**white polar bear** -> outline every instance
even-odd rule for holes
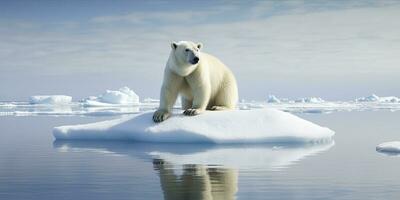
[[[160,104],[158,110],[153,114],[153,122],[160,122],[165,120],[171,115],[172,109],[178,95],[181,95],[182,107],[185,115],[195,115],[199,114],[205,110],[218,110],[231,109],[235,108],[238,100],[238,92],[236,80],[233,74],[220,60],[213,56],[206,53],[200,52],[202,45],[201,43],[196,44],[189,41],[181,41],[171,43],[172,49],[164,71],[164,77],[160,97]]]

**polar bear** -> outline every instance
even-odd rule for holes
[[[235,109],[238,99],[238,92],[236,80],[233,74],[220,60],[213,56],[200,51],[203,45],[200,43],[196,43],[188,41],[171,42],[171,51],[164,72],[163,82],[160,94],[160,104],[158,110],[153,114],[153,122],[160,122],[165,120],[171,115],[172,109],[178,95],[180,95],[182,104],[183,114],[191,116],[199,114],[206,110],[216,110]]]

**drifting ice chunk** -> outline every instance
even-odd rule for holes
[[[71,103],[72,99],[72,97],[71,96],[59,95],[40,95],[36,96],[31,96],[29,100],[30,104],[67,104]]]
[[[56,127],[53,131],[55,139],[81,140],[129,140],[149,142],[193,143],[198,142],[223,143],[263,143],[274,142],[295,143],[318,142],[329,140],[333,137],[334,132],[327,128],[319,126],[289,113],[273,109],[259,109],[257,110],[238,110],[218,112],[214,111],[208,111],[200,115],[191,117],[180,115],[175,115],[163,122],[157,124],[152,121],[153,112],[148,112],[132,116],[119,119],[88,124]]]
[[[127,87],[123,87],[116,91],[110,90],[106,90],[106,92],[96,97],[92,96],[88,98],[83,100],[83,103],[87,106],[108,106],[116,104],[122,105],[139,104],[139,96],[133,91]]]
[[[376,148],[377,151],[381,152],[396,153],[400,153],[400,141],[390,141],[392,142],[387,142],[379,144]]]

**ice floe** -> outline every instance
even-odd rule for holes
[[[29,99],[29,103],[32,104],[50,104],[48,105],[57,104],[57,105],[64,104],[68,104],[72,102],[72,98],[71,96],[61,95],[38,95],[36,96],[31,96]]]
[[[88,124],[54,127],[53,134],[56,139],[75,140],[129,140],[147,142],[198,143],[258,143],[281,142],[296,143],[319,142],[329,140],[333,137],[334,132],[328,128],[322,127],[291,114],[274,109],[257,109],[253,110],[236,110],[220,112],[210,111],[197,116],[189,117],[178,114],[161,123],[153,123],[152,118],[153,112],[148,112],[118,119]]]
[[[107,90],[102,94],[98,96],[91,96],[81,101],[85,106],[102,106],[123,105],[138,105],[139,103],[139,96],[133,91],[129,88],[125,86],[126,87],[123,87],[118,90]]]
[[[376,150],[379,152],[387,153],[400,154],[400,141],[390,141],[392,142],[388,142],[382,143],[376,146]]]

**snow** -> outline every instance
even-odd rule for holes
[[[121,105],[125,105],[130,104],[135,105],[139,104],[139,96],[133,91],[129,88],[125,86],[126,87],[123,87],[118,90],[107,90],[102,94],[96,97],[92,96],[89,97],[83,100],[82,101],[85,106],[104,106]]]
[[[71,96],[61,95],[39,95],[35,96],[31,96],[29,99],[30,104],[47,104],[51,105],[55,104],[57,105],[64,104],[68,104],[72,102],[72,98]]]
[[[379,152],[396,153],[400,153],[400,141],[390,141],[392,142],[387,142],[379,144],[376,148],[377,151]]]
[[[355,101],[358,102],[371,102],[388,103],[400,103],[400,98],[394,96],[380,97],[374,94],[371,95],[366,97],[361,97],[356,99]]]
[[[143,113],[118,119],[88,124],[66,126],[54,127],[53,134],[56,139],[75,140],[130,140],[148,142],[199,143],[267,143],[274,142],[297,143],[319,142],[330,141],[334,134],[332,130],[322,127],[291,114],[274,109],[256,109],[254,110],[238,110],[218,112],[210,111],[197,116],[189,117],[179,114],[175,114],[169,119],[161,123],[154,123],[152,120],[153,111]]]

